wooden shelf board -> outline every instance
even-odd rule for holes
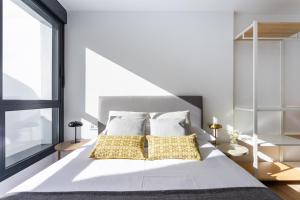
[[[55,146],[55,150],[60,151],[72,151],[82,147],[85,144],[90,140],[86,139],[81,139],[80,142],[76,143],[73,143],[73,141],[68,141],[61,143],[60,143]]]
[[[234,108],[236,111],[242,111],[253,112],[253,107],[248,106],[250,107],[244,106],[238,106]]]
[[[278,107],[274,107],[276,106],[271,107],[259,106],[261,107],[257,107],[257,111],[268,112],[268,111],[273,112],[279,111],[277,112],[286,111],[300,111],[300,106],[294,106]],[[250,112],[254,111],[253,107],[249,106],[235,106],[235,110],[240,111],[246,111]]]
[[[262,181],[300,181],[300,162],[259,162],[258,174],[257,178]],[[239,165],[247,171],[253,175],[254,175],[254,170],[252,164],[253,163],[245,162],[238,162]]]
[[[296,22],[258,22],[258,38],[263,40],[264,39],[273,40],[280,40],[282,39],[291,37],[296,34],[300,32],[300,23]],[[236,37],[236,40],[248,40],[253,38],[253,27],[252,27],[248,29],[247,29]]]
[[[268,135],[258,134],[258,141],[257,141],[259,146],[271,146],[269,147],[276,146],[300,146],[300,136],[298,135],[280,135],[276,134],[271,135],[271,134]],[[253,145],[252,136],[246,135],[240,135],[238,139],[239,140],[251,146]]]

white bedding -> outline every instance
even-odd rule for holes
[[[71,153],[10,191],[9,193],[14,192],[32,191],[37,192],[70,191],[127,191],[150,190],[199,189],[237,187],[265,187],[262,184],[218,150],[217,150],[209,143],[200,144],[200,149],[203,161],[167,160],[145,161],[139,160],[123,160],[119,159],[111,160],[94,160],[87,158],[95,142],[94,139],[81,148]]]

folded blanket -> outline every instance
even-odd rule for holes
[[[94,191],[88,192],[24,192],[12,194],[9,195],[0,199],[3,200],[66,200],[95,200],[93,199],[102,200],[258,200],[280,200],[280,198],[270,190],[268,188],[254,187],[245,187],[241,188],[232,188],[212,189],[190,190],[177,190],[155,191],[135,191],[113,192],[98,192]]]

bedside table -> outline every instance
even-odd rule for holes
[[[58,153],[58,161],[61,157],[61,152],[70,152],[80,148],[90,140],[86,139],[81,139],[83,140],[79,140],[81,141],[77,143],[71,143],[74,141],[68,141],[61,143],[58,144],[54,146],[55,149]]]
[[[249,152],[248,148],[245,147],[241,145],[237,144],[221,144],[216,147],[226,155],[230,157],[233,156],[231,157],[243,156],[248,154]]]

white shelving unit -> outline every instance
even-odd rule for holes
[[[284,44],[285,40],[298,40],[300,35],[300,23],[274,22],[261,22],[253,21],[253,23],[235,37],[235,42],[242,41],[248,41],[252,42],[253,64],[252,69],[253,77],[252,84],[253,88],[252,93],[252,106],[248,107],[235,107],[235,112],[251,112],[253,121],[252,128],[252,135],[241,135],[239,140],[253,147],[253,163],[251,163],[254,175],[260,179],[272,180],[271,176],[265,175],[272,173],[280,173],[280,171],[274,172],[270,172],[274,167],[269,164],[259,163],[258,154],[258,146],[273,147],[279,147],[280,155],[280,163],[274,163],[274,165],[279,165],[283,164],[283,155],[281,146],[300,146],[300,137],[285,135],[284,132],[284,116],[286,111],[300,111],[300,106],[287,106],[285,102],[285,79],[284,56]],[[259,68],[258,63],[258,44],[262,41],[274,41],[279,42],[280,48],[280,106],[276,107],[259,107],[257,103],[257,69]],[[280,112],[280,128],[281,130],[280,134],[275,135],[258,133],[258,112],[262,112],[273,112],[275,111]],[[296,180],[300,180],[300,167],[298,171],[292,166],[293,170],[292,177],[285,174],[274,180]],[[259,171],[261,170],[265,170],[265,172]]]
[[[280,146],[300,146],[300,139],[299,137],[283,135],[273,135],[269,134],[267,135],[259,134],[259,136],[257,139],[257,145],[260,146],[267,146],[271,147]],[[245,135],[241,135],[240,137],[239,135],[239,140],[251,146],[253,145],[253,137],[251,136]]]

